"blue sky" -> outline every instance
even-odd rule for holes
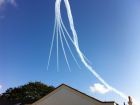
[[[77,67],[68,51],[67,50],[67,55],[70,63],[72,72],[69,72],[65,61],[61,47],[60,48],[60,65],[59,72],[57,72],[56,67],[56,46],[54,46],[49,71],[46,70],[51,40],[53,31],[54,17],[54,6],[55,0],[10,0],[14,2],[5,1],[2,5],[0,0],[0,84],[2,87],[0,90],[2,92],[8,88],[17,86],[21,85],[30,81],[41,81],[47,84],[57,86],[64,83],[73,87],[83,92],[102,100],[114,100],[117,102],[121,103],[124,101],[117,95],[111,92],[104,94],[94,93],[90,91],[89,87],[94,84],[99,82],[83,65],[80,61],[78,61],[82,69],[80,69]],[[94,68],[109,84],[121,91],[129,95],[133,96],[138,100],[140,100],[140,95],[138,92],[140,89],[140,45],[140,0],[74,0],[70,0],[71,7],[74,19],[75,25],[79,38],[79,44],[81,49],[87,57],[88,57]],[[66,11],[64,6],[62,3],[62,15],[65,23],[68,26]],[[78,57],[75,52],[73,47],[73,51],[78,60]]]

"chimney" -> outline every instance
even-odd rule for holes
[[[128,104],[128,105],[132,105],[132,100],[131,96],[128,96],[128,101],[129,99]]]

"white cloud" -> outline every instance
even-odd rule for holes
[[[0,6],[2,6],[5,2],[5,0],[0,0]]]
[[[12,4],[10,5],[16,6],[16,0],[0,0],[0,7],[1,7],[7,4]]]
[[[0,89],[2,89],[2,85],[0,85]]]
[[[110,90],[110,89],[107,88],[103,85],[99,83],[95,83],[94,85],[89,87],[91,91],[92,92],[96,93],[105,94],[111,91]]]
[[[15,6],[17,5],[16,2],[16,0],[9,0],[10,3]]]

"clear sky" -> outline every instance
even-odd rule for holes
[[[97,93],[91,92],[90,87],[96,83],[100,83],[83,65],[80,61],[73,47],[73,51],[82,69],[79,69],[74,62],[65,45],[67,54],[70,64],[72,72],[69,72],[64,58],[61,46],[60,47],[59,57],[60,65],[59,72],[57,72],[56,65],[56,46],[54,46],[49,71],[46,70],[49,52],[53,30],[54,20],[54,6],[55,0],[15,0],[8,1],[4,0],[0,0],[0,93],[4,92],[7,88],[12,87],[18,86],[26,83],[30,81],[40,81],[50,85],[57,86],[64,83],[85,93],[92,96],[105,101],[110,100],[114,100],[119,103],[121,103],[124,101],[117,95],[111,92],[104,94]],[[73,15],[76,29],[78,34],[79,40],[79,44],[81,49],[88,58],[96,71],[111,85],[121,91],[136,98],[138,100],[140,100],[140,96],[139,92],[140,88],[140,31],[140,0],[69,0],[71,5]],[[62,4],[62,13],[65,24],[68,26],[66,11],[63,2]]]

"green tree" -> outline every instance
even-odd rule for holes
[[[10,88],[6,90],[6,92],[1,95],[0,99],[6,100],[11,102],[12,103],[21,103],[22,105],[27,104],[33,103],[34,102],[38,100],[44,96],[51,92],[55,89],[53,86],[49,86],[44,84],[40,82],[30,82],[26,84],[25,85],[14,88]]]

